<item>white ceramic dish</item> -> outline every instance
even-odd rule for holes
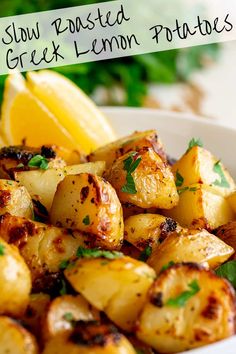
[[[229,169],[232,174],[236,178],[236,164],[233,156],[236,143],[236,130],[225,127],[213,121],[188,114],[177,113],[148,109],[111,108],[107,107],[103,109],[110,119],[118,135],[123,136],[127,135],[135,130],[157,129],[168,153],[173,157],[177,158],[182,155],[186,148],[189,141],[192,137],[199,138],[203,141],[205,147],[211,151],[224,162],[225,166]],[[236,336],[229,339],[207,346],[201,348],[186,352],[186,354],[236,354]]]

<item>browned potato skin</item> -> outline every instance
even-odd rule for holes
[[[94,308],[80,295],[75,296],[71,295],[65,295],[56,298],[51,302],[46,314],[42,321],[43,331],[43,337],[45,342],[53,337],[66,331],[71,331],[74,326],[74,321],[83,321],[87,322],[92,321],[99,321],[100,317],[99,312]],[[66,314],[70,314],[73,320],[66,319]]]
[[[39,353],[37,344],[35,339],[32,334],[22,327],[19,323],[8,317],[0,316],[0,350],[1,354],[37,354]]]
[[[116,159],[132,151],[138,151],[144,148],[151,148],[166,162],[166,155],[162,143],[159,138],[156,130],[150,130],[148,131],[140,132],[136,132],[128,136],[121,138],[116,141],[101,147],[92,153],[88,156],[88,160],[93,162],[96,161],[106,161],[107,170],[109,169]]]
[[[148,260],[148,264],[159,274],[162,268],[170,262],[180,263],[181,262],[194,262],[202,264],[213,269],[217,268],[221,264],[228,260],[234,252],[233,248],[229,246],[213,234],[211,234],[205,230],[193,230],[183,229],[178,232],[172,233],[154,250]]]
[[[161,215],[155,214],[142,214],[131,216],[125,220],[124,236],[126,240],[136,247],[142,251],[148,246],[152,247],[152,250],[159,245],[159,240],[162,241],[166,238],[168,234],[180,229],[178,225],[174,220]]]
[[[225,279],[219,278],[212,272],[204,268],[192,263],[177,264],[161,273],[149,291],[149,299],[144,307],[137,326],[137,335],[140,340],[150,345],[160,353],[176,353],[212,343],[231,336],[235,334],[235,318],[236,302],[234,289],[231,286]],[[197,281],[200,291],[194,295],[187,301],[183,307],[173,307],[165,304],[167,301],[176,297],[188,289],[188,285],[193,281]]]
[[[32,219],[33,217],[33,204],[30,196],[28,192],[25,187],[14,181],[0,179],[0,216],[6,213],[10,213],[12,215],[26,217]]]
[[[216,231],[216,236],[218,237],[231,247],[236,251],[236,221],[233,221],[219,227]],[[236,259],[236,254],[235,252],[232,256],[232,259]]]
[[[121,328],[127,331],[132,331],[136,320],[145,302],[147,292],[154,280],[156,275],[153,269],[145,263],[126,256],[111,260],[102,258],[90,259],[83,258],[77,260],[73,267],[67,268],[64,273],[67,279],[75,290],[82,294],[87,300],[91,304],[98,309],[105,312],[108,317],[117,325]]]
[[[31,272],[34,291],[45,291],[45,289],[49,289],[55,283],[57,274],[58,274],[60,265],[63,260],[67,260],[76,255],[77,250],[79,246],[87,247],[87,245],[93,245],[92,241],[90,242],[89,235],[85,235],[80,232],[63,229],[22,218],[7,214],[0,216],[0,234],[4,237],[5,241],[18,247],[22,256],[27,264]]]
[[[123,214],[124,220],[131,216],[141,214],[151,213],[155,214],[158,213],[159,210],[156,208],[152,208],[144,209],[129,203],[124,203],[122,204]]]
[[[9,316],[18,317],[22,316],[28,304],[29,300],[29,296],[31,289],[31,279],[30,272],[24,260],[19,253],[17,248],[8,244],[0,237],[0,243],[4,253],[0,255],[0,282],[1,286],[0,297],[0,314],[9,315]]]
[[[53,202],[50,214],[52,224],[59,226],[75,229],[94,235],[94,239],[96,246],[108,249],[120,249],[123,239],[123,215],[120,202],[113,187],[101,177],[87,173],[82,173],[75,176],[67,176],[58,186]],[[88,217],[88,223],[83,220]]]
[[[177,205],[179,198],[175,184],[174,177],[169,167],[153,149],[149,148],[140,150],[135,156],[135,160],[141,158],[140,164],[132,174],[137,193],[133,194],[122,192],[122,188],[126,183],[126,179],[127,173],[124,169],[124,161],[130,156],[130,152],[117,159],[112,166],[106,177],[115,189],[119,198],[122,203],[130,203],[142,208],[155,208],[170,209]]]

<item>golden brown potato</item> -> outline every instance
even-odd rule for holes
[[[114,326],[110,325],[102,325],[92,322],[79,322],[74,329],[72,333],[67,333],[61,334],[53,338],[47,343],[45,348],[42,354],[66,354],[64,353],[73,354],[137,354],[130,342],[120,333],[117,330]]]
[[[30,272],[23,259],[16,248],[7,244],[1,237],[0,240],[0,297],[0,314],[8,315],[10,316],[17,317],[21,316],[24,312],[29,302],[29,296],[31,289],[31,279]]]
[[[159,138],[156,130],[149,130],[142,132],[136,132],[128,136],[121,138],[116,141],[101,147],[89,155],[88,158],[89,161],[106,161],[106,165],[108,169],[109,169],[116,159],[129,152],[135,151],[139,151],[140,149],[147,148],[151,148],[166,162],[166,155],[164,151],[162,143]]]
[[[176,188],[174,178],[169,166],[168,166],[152,148],[140,150],[138,153],[128,153],[115,161],[106,177],[116,190],[118,196],[122,203],[130,203],[143,208],[157,208],[170,209],[177,205],[179,198]]]
[[[227,200],[231,207],[235,215],[236,215],[236,191],[233,191],[227,198]]]
[[[76,255],[77,250],[79,246],[85,247],[90,244],[89,235],[84,235],[80,232],[63,229],[22,218],[12,216],[8,214],[6,214],[0,217],[0,233],[7,242],[18,247],[31,272],[34,291],[43,291],[53,286],[56,280],[56,276],[60,269],[61,262],[67,260]],[[93,244],[93,239],[91,243]]]
[[[33,217],[33,204],[30,196],[28,192],[25,187],[14,181],[0,179],[0,216],[6,213],[10,213],[11,215],[20,216],[26,217],[32,219]]]
[[[184,229],[178,232],[170,234],[152,253],[148,260],[148,264],[155,269],[158,275],[163,267],[167,265],[171,262],[177,263],[184,262],[192,262],[199,263],[214,269],[229,259],[234,252],[233,248],[229,246],[216,236],[204,230],[190,230]]]
[[[82,294],[87,300],[91,304],[98,309],[104,311],[109,318],[116,324],[123,329],[128,330],[132,330],[138,315],[142,308],[145,302],[147,292],[155,277],[155,271],[144,263],[133,259],[129,257],[121,257],[113,260],[100,258],[92,259],[87,259],[83,258],[76,261],[75,266],[65,270],[65,276],[75,290]]]
[[[124,203],[122,204],[123,214],[124,220],[131,216],[141,214],[151,213],[155,214],[158,213],[159,210],[156,208],[152,208],[144,209],[129,203]]]
[[[32,334],[22,327],[19,323],[8,317],[0,316],[0,354],[38,354],[38,347],[35,339]]]
[[[172,170],[176,178],[177,185],[181,188],[192,185],[197,183],[209,185],[213,185],[217,191],[220,195],[225,196],[229,195],[235,188],[235,184],[232,178],[229,173],[220,161],[211,154],[210,152],[203,148],[198,146],[195,146],[192,148],[182,156],[182,158],[173,165]]]
[[[175,265],[163,272],[154,283],[149,292],[149,300],[145,305],[141,314],[137,327],[137,337],[161,353],[175,353],[202,346],[226,338],[235,334],[235,315],[236,305],[235,293],[230,284],[224,278],[218,278],[215,274],[208,270],[193,263]]]
[[[75,296],[69,295],[65,295],[56,298],[53,300],[47,310],[43,323],[43,333],[44,341],[47,341],[51,338],[66,331],[72,330],[76,321],[83,321],[87,322],[92,321],[99,321],[100,317],[99,312],[95,309],[80,295]]]
[[[51,222],[55,225],[74,229],[78,229],[87,233],[93,234],[99,244],[102,248],[113,249],[120,248],[123,240],[123,231],[124,227],[122,210],[120,202],[113,187],[101,177],[86,173],[82,173],[75,176],[67,176],[58,186],[53,201],[50,214]]]
[[[236,250],[236,221],[233,221],[219,227],[216,231],[216,236],[218,237],[234,249],[235,252]],[[232,257],[234,259],[236,259],[236,253],[234,253]]]
[[[157,247],[159,243],[159,239],[163,240],[168,234],[173,232],[180,228],[174,220],[161,215],[155,214],[138,214],[140,215],[131,216],[125,220],[124,235],[125,239],[140,250],[142,251],[148,246],[152,247],[153,251],[155,247]]]
[[[230,221],[234,220],[234,214],[229,204],[225,198],[219,194],[216,193],[214,188],[204,184],[196,184],[185,190],[183,190],[180,196],[178,205],[173,209],[166,211],[162,211],[165,215],[170,217],[177,221],[181,226],[193,228],[204,228],[210,231]]]
[[[50,210],[55,193],[59,182],[63,180],[65,176],[69,175],[73,175],[84,172],[91,173],[98,175],[102,175],[105,169],[105,162],[100,161],[95,163],[86,163],[78,165],[67,166],[63,168],[52,169],[44,170],[39,169],[37,170],[25,171],[21,171],[15,172],[15,180],[21,183],[21,185],[25,186],[28,191],[33,199],[39,199],[41,203],[45,206],[48,211]]]

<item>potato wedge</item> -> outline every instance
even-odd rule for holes
[[[230,221],[234,220],[234,214],[229,204],[225,198],[219,194],[216,193],[214,188],[204,184],[196,184],[185,190],[183,190],[180,196],[178,205],[173,209],[166,211],[162,211],[165,215],[170,217],[177,221],[181,226],[193,228],[204,228],[210,231],[213,230],[219,226],[225,224]]]
[[[82,294],[87,300],[91,304],[98,309],[104,311],[109,318],[116,324],[123,329],[129,331],[133,329],[137,317],[145,302],[147,292],[155,277],[155,271],[144,263],[133,259],[129,257],[122,257],[113,260],[103,259],[104,258],[88,259],[84,258],[77,260],[74,266],[66,269],[64,273],[67,279],[75,290]]]
[[[117,159],[112,166],[106,177],[115,189],[119,198],[122,203],[130,203],[143,208],[157,208],[170,209],[177,205],[179,198],[176,188],[173,175],[169,167],[152,148],[140,150],[138,153],[129,153]],[[131,168],[131,173],[127,172]],[[136,168],[133,167],[136,163]]]
[[[0,242],[0,280],[1,288],[0,295],[0,314],[9,315],[9,316],[18,317],[22,316],[29,302],[29,296],[31,289],[31,279],[30,272],[24,260],[19,253],[17,249],[14,246],[8,245],[1,237]]]
[[[227,244],[233,248],[236,253],[236,222],[236,221],[233,221],[219,227],[216,231],[216,236],[220,238],[222,240]],[[236,259],[236,254],[235,252],[232,257],[234,259]]]
[[[80,295],[75,296],[69,295],[65,295],[56,298],[53,300],[47,310],[46,316],[44,317],[43,326],[43,333],[44,341],[47,341],[51,338],[66,331],[70,331],[74,328],[75,321],[83,321],[87,322],[92,321],[99,321],[100,317],[99,312],[94,308]]]
[[[173,232],[180,228],[174,220],[161,215],[155,214],[138,214],[140,215],[131,216],[125,220],[124,235],[125,239],[130,243],[142,251],[148,246],[149,246],[153,249],[158,246],[160,238],[162,242],[163,240],[168,234]]]
[[[74,231],[63,229],[22,218],[12,216],[8,214],[6,214],[0,217],[0,233],[7,242],[18,247],[31,272],[34,291],[44,291],[51,288],[56,281],[56,277],[60,269],[61,262],[69,259],[75,255],[79,246],[87,247],[90,243],[89,236],[83,234],[77,231]]]
[[[151,346],[160,353],[176,353],[209,344],[222,339],[226,338],[235,334],[235,309],[236,304],[235,293],[232,287],[225,279],[219,278],[212,272],[193,264],[181,264],[175,265],[165,271],[160,275],[151,288],[149,294],[149,300],[144,307],[137,326],[137,335],[139,339]]]
[[[195,146],[192,148],[182,156],[180,160],[173,165],[172,170],[176,178],[177,173],[183,178],[182,183],[179,187],[184,188],[182,187],[190,186],[197,183],[209,185],[213,185],[217,192],[224,197],[230,194],[235,188],[235,184],[233,179],[222,163],[207,150],[199,146]]]
[[[66,354],[64,353],[73,354],[136,354],[136,352],[131,344],[124,335],[118,332],[114,326],[110,325],[102,325],[94,323],[84,322],[79,322],[72,332],[61,334],[52,338],[46,345],[43,354]]]
[[[53,225],[77,229],[92,234],[102,248],[113,249],[120,248],[123,238],[123,216],[120,202],[113,187],[101,177],[86,173],[82,173],[75,176],[67,176],[58,186],[53,201],[50,214],[51,221]]]
[[[228,260],[234,252],[234,249],[226,244],[219,238],[205,230],[190,230],[184,229],[178,232],[170,234],[158,247],[154,249],[147,263],[159,274],[164,266],[168,265],[171,262],[177,263],[184,262],[193,262],[202,264],[213,269],[217,268],[221,264]]]
[[[93,162],[96,161],[105,161],[108,169],[109,169],[116,159],[129,152],[135,151],[139,151],[140,149],[147,148],[151,148],[166,162],[166,155],[162,143],[159,138],[156,130],[150,130],[148,131],[140,132],[136,132],[130,135],[117,140],[98,149],[92,153],[88,156],[88,160]]]
[[[0,179],[0,216],[6,213],[10,213],[11,215],[20,216],[26,217],[32,219],[33,217],[33,204],[30,196],[28,192],[25,187],[14,181]]]
[[[22,327],[19,323],[8,317],[0,316],[0,350],[1,354],[37,354],[39,353],[37,344],[35,339],[32,334]]]
[[[58,184],[63,180],[65,176],[70,175],[75,175],[79,173],[84,173],[84,172],[102,175],[105,169],[105,162],[101,161],[97,161],[99,162],[91,163],[80,164],[78,165],[66,166],[63,168],[51,169],[45,170],[47,171],[41,170],[23,171],[15,172],[15,180],[17,181],[27,189],[33,199],[39,199],[41,203],[45,206],[49,212],[52,204],[52,203]]]

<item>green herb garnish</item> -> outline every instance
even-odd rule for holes
[[[186,152],[187,153],[195,146],[203,147],[203,145],[202,141],[198,138],[197,139],[193,138],[192,138],[189,143],[188,146],[188,148]]]
[[[5,253],[5,248],[3,244],[0,244],[0,256],[3,256]]]
[[[110,259],[114,259],[121,258],[123,255],[123,253],[115,251],[111,251],[96,249],[98,248],[91,249],[87,249],[80,246],[77,251],[77,254],[76,254],[78,258],[101,258],[99,257]]]
[[[215,270],[215,273],[220,277],[226,278],[227,280],[231,282],[234,287],[236,288],[236,260],[232,260],[222,265]]]
[[[126,183],[121,189],[122,192],[130,194],[136,194],[137,192],[132,174],[136,169],[139,165],[141,161],[141,157],[140,157],[135,160],[134,161],[134,156],[138,154],[135,152],[134,152],[130,154],[130,156],[126,159],[124,161],[124,170],[127,172],[126,177]]]
[[[213,185],[221,187],[229,188],[230,186],[225,176],[221,165],[219,160],[214,164],[213,171],[219,175],[220,179],[213,182]]]
[[[169,262],[161,268],[161,269],[160,273],[168,269],[176,263],[173,261],[171,261]]]
[[[73,314],[70,312],[68,312],[64,314],[63,317],[65,320],[70,322],[74,320]]]
[[[28,163],[28,166],[31,167],[39,167],[40,169],[47,170],[48,168],[48,160],[44,157],[41,155],[35,155],[33,158],[32,157]]]
[[[186,302],[192,297],[200,291],[200,288],[197,281],[195,280],[193,280],[189,285],[188,283],[189,290],[187,290],[181,293],[181,294],[174,298],[170,298],[166,303],[167,306],[177,307],[181,307],[185,306]]]
[[[180,174],[178,170],[176,172],[176,181],[175,183],[177,187],[181,187],[183,185],[184,179],[182,175]]]
[[[69,264],[69,260],[65,260],[61,261],[61,263],[59,265],[59,269],[63,270],[67,268]]]
[[[90,224],[90,220],[89,215],[86,215],[83,220],[84,221],[82,221],[84,225],[89,225]]]
[[[152,248],[151,246],[147,246],[141,253],[139,257],[139,260],[145,262],[146,262],[149,257],[150,257],[152,252]]]
[[[188,191],[193,192],[195,192],[199,189],[196,187],[186,187],[188,186],[184,187],[180,189],[177,190],[178,194],[180,195],[184,192],[188,190]]]
[[[64,279],[62,279],[61,282],[62,286],[59,292],[61,294],[59,295],[63,295],[67,294],[67,288],[66,283]]]

